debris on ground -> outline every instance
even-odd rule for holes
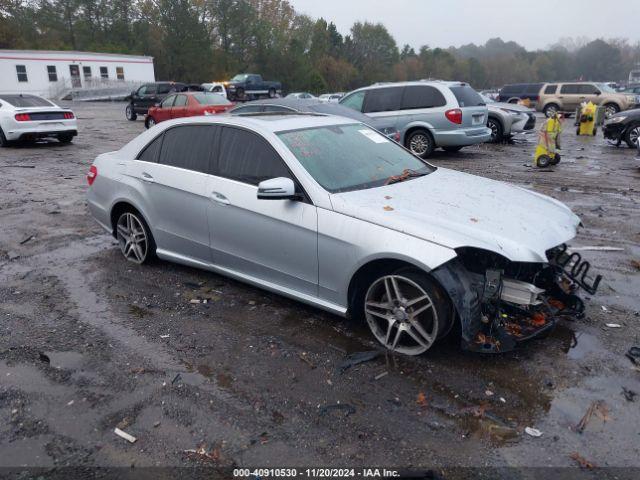
[[[179,373],[177,373],[174,377],[171,382],[172,385],[176,383],[181,377],[181,374]]]
[[[637,269],[640,270],[640,261],[636,260],[631,260],[631,265]]]
[[[603,422],[607,422],[610,418],[608,408],[605,402],[601,400],[597,400],[592,402],[589,407],[585,414],[575,427],[575,431],[579,433],[583,433],[592,417],[594,414],[600,418]]]
[[[338,404],[333,404],[324,406],[319,409],[319,416],[324,416],[332,412],[337,411],[343,411],[345,417],[356,413],[356,408],[349,404],[336,403]]]
[[[379,374],[374,377],[374,380],[379,380],[389,374],[388,373],[387,371],[386,371]]]
[[[306,352],[302,352],[297,356],[304,362],[312,369],[316,369],[316,365],[307,357],[307,353]]]
[[[609,328],[622,328],[622,325],[615,323],[606,323],[605,326]]]
[[[531,427],[526,427],[525,430],[525,434],[526,432],[529,436],[536,437],[541,437],[543,434],[544,433],[539,430]]]
[[[155,421],[157,422],[154,422],[153,426],[154,428],[158,428],[161,424],[161,422],[159,421]]]
[[[593,469],[598,467],[594,464],[594,463],[587,460],[579,454],[576,452],[574,452],[570,454],[570,458],[577,462],[580,467],[584,469]]]
[[[184,450],[183,452],[190,458],[192,458],[214,462],[219,462],[221,458],[220,450],[218,447],[214,447],[209,451],[204,444],[195,449]]]
[[[42,362],[49,364],[51,363],[49,356],[44,353],[39,353],[39,360]]]
[[[640,365],[640,347],[638,346],[632,346],[627,352],[625,355],[636,365]]]
[[[137,438],[120,429],[116,427],[114,431],[115,434],[131,443],[135,443],[137,440]]]
[[[340,374],[344,373],[347,370],[355,366],[375,359],[380,356],[380,352],[373,350],[374,351],[358,352],[354,353],[348,356],[338,368]]]
[[[160,337],[161,339],[165,339],[170,338],[170,335],[168,334],[164,334],[166,335],[160,335]]]
[[[31,240],[35,238],[35,235],[30,235],[24,239],[20,242],[20,245],[24,245],[25,244]]]
[[[421,407],[423,407],[423,408],[428,406],[428,403],[425,395],[423,392],[419,392],[419,393],[416,400],[416,404]]]
[[[638,394],[638,393],[623,386],[622,389],[622,393],[626,400],[630,402],[634,402],[635,398]]]
[[[573,247],[569,249],[572,251],[594,251],[609,252],[613,252],[624,251],[624,248],[607,246],[587,246],[583,247]]]

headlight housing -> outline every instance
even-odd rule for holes
[[[518,116],[524,113],[522,112],[517,110],[513,110],[506,108],[499,108],[504,112],[510,114],[508,115],[517,116]]]
[[[615,117],[612,117],[608,119],[607,119],[605,123],[608,124],[620,123],[626,120],[627,118],[627,116],[619,116]]]

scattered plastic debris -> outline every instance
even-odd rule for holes
[[[425,395],[423,392],[419,392],[419,393],[416,400],[416,404],[421,407],[423,407],[423,408],[428,406],[428,403]]]
[[[387,371],[386,371],[379,374],[374,377],[374,380],[379,380],[389,374],[388,373]]]
[[[137,438],[120,429],[116,427],[114,431],[115,434],[131,443],[135,443],[137,440]]]
[[[634,402],[635,398],[638,394],[638,393],[623,386],[622,389],[622,393],[626,400],[630,402]]]
[[[587,246],[583,247],[571,247],[570,250],[573,251],[596,251],[611,252],[624,251],[624,248],[615,247],[607,246]]]
[[[31,240],[35,238],[35,235],[31,235],[27,237],[20,242],[20,245],[23,245],[27,243]]]
[[[160,335],[160,337],[161,339],[165,339],[170,338],[170,335],[168,334],[164,334],[166,335]]]
[[[394,208],[390,206],[386,206],[382,208],[386,211],[393,211],[394,209]]]
[[[176,383],[181,377],[181,374],[179,373],[175,375],[171,382],[172,385]]]
[[[586,413],[575,427],[575,431],[579,433],[583,433],[587,426],[590,420],[594,414],[598,416],[603,422],[607,422],[610,418],[608,408],[604,401],[600,400],[592,402],[589,407]]]
[[[193,457],[214,462],[219,462],[221,458],[220,450],[217,446],[208,451],[205,445],[201,445],[196,449],[191,449],[182,451],[189,457],[193,458]]]
[[[574,460],[578,463],[581,468],[586,469],[593,469],[598,467],[594,464],[594,463],[587,460],[579,454],[576,452],[574,452],[570,454],[570,458]]]
[[[302,352],[300,353],[299,354],[299,358],[308,365],[311,369],[315,369],[316,367],[316,365],[307,357],[307,353],[306,352]]]
[[[607,326],[605,327],[617,329],[618,328],[622,328],[622,325],[615,323],[608,323],[604,325]]]
[[[543,434],[544,433],[539,430],[531,427],[526,427],[525,430],[525,434],[526,432],[529,436],[536,437],[541,437]]]
[[[380,351],[373,351],[361,352],[357,352],[350,355],[342,362],[338,369],[340,374],[344,373],[347,370],[355,366],[375,359],[380,356]]]

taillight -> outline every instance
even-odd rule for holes
[[[89,170],[89,172],[87,175],[87,181],[89,186],[91,186],[94,182],[97,177],[98,173],[96,165],[92,165]]]
[[[25,121],[30,121],[31,119],[30,115],[27,113],[20,113],[15,115],[15,120],[20,122]]]
[[[401,139],[401,137],[400,132],[396,132],[394,136],[394,140],[399,143]]]
[[[445,114],[446,118],[453,123],[458,124],[462,124],[462,110],[460,109],[452,109],[445,112]]]
[[[73,119],[75,118],[73,112],[64,112],[64,119]]]

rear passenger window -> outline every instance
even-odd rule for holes
[[[175,107],[186,106],[187,104],[187,99],[186,95],[177,95],[175,101],[173,105]]]
[[[587,84],[585,85],[580,85],[579,88],[579,92],[582,94],[589,95],[593,95],[600,90],[598,90],[595,85]]]
[[[168,129],[165,132],[159,159],[159,163],[166,165],[190,170],[205,173],[209,173],[210,169],[210,161],[211,153],[214,148],[214,136],[216,132],[216,127],[209,125],[186,125]]]
[[[270,144],[262,137],[254,133],[241,129],[225,127],[222,132],[220,153],[215,175],[257,186],[261,181],[273,178],[281,177],[292,178],[284,162]]]
[[[157,86],[157,90],[158,94],[166,94],[170,92],[171,90],[171,84],[160,84]]]
[[[399,87],[393,87],[389,88],[380,88],[368,90],[366,94],[364,113],[368,113],[390,111],[398,110],[401,104],[402,94],[404,89]]]
[[[439,90],[430,86],[406,86],[404,92],[401,108],[402,110],[411,109],[417,109],[441,107],[446,105],[446,100]]]
[[[578,94],[579,92],[579,87],[581,87],[577,84],[563,84],[561,88],[560,93],[565,94]]]
[[[137,159],[143,161],[154,163],[156,163],[158,158],[158,154],[161,148],[163,135],[160,135],[154,139],[151,143],[149,143],[139,155]]]
[[[552,84],[554,85],[548,85],[545,87],[544,94],[548,94],[547,95],[551,94],[551,95],[556,93],[557,88],[557,84]]]

